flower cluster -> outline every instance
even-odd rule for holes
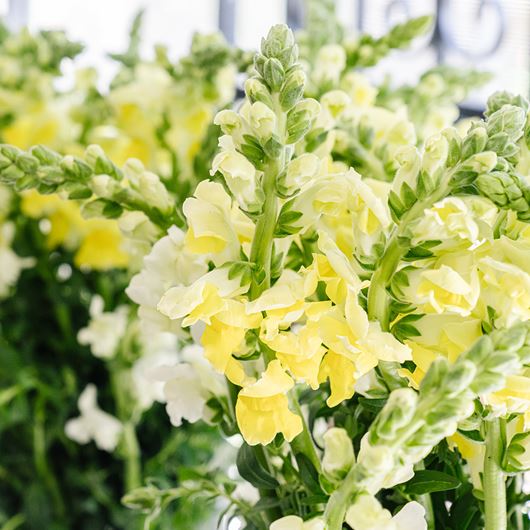
[[[428,29],[429,19],[423,17],[398,26],[379,39],[363,36],[350,43],[335,20],[302,36],[302,61],[293,33],[284,25],[274,26],[263,41],[244,82],[245,99],[212,114],[231,99],[233,86],[222,76],[235,72],[235,57],[218,38],[195,39],[191,55],[172,67],[161,49],[155,65],[138,61],[134,31],[128,53],[117,57],[125,66],[109,94],[113,131],[129,131],[123,144],[109,142],[110,158],[100,146],[90,145],[82,156],[62,155],[40,145],[25,151],[9,145],[0,145],[0,181],[24,193],[58,194],[81,203],[84,215],[120,228],[127,256],[145,256],[125,292],[138,307],[138,321],[128,305],[112,306],[97,295],[91,299],[90,321],[76,336],[107,366],[118,395],[117,419],[97,408],[95,387],[87,386],[79,401],[80,416],[67,422],[66,435],[83,444],[93,439],[101,449],[136,453],[134,432],[142,412],[161,400],[174,427],[203,420],[217,425],[239,448],[235,464],[240,477],[259,490],[260,501],[240,496],[233,481],[212,476],[210,469],[174,489],[164,490],[152,484],[128,494],[126,503],[158,514],[170,500],[201,495],[224,496],[229,502],[227,516],[241,516],[252,529],[342,530],[344,523],[355,530],[434,528],[438,518],[453,526],[460,509],[479,525],[483,509],[486,530],[507,529],[506,476],[530,470],[530,270],[527,257],[530,250],[530,121],[527,100],[504,92],[492,95],[483,118],[452,128],[454,103],[483,77],[440,70],[428,71],[415,88],[376,87],[354,68],[367,67]],[[221,137],[206,174],[202,165],[191,163],[210,116]],[[194,101],[175,90],[204,75],[206,91]],[[313,6],[309,24],[319,24],[332,3]],[[180,117],[197,125],[196,135],[182,137]],[[521,514],[522,490],[510,499],[513,514]],[[138,486],[138,468],[128,466],[129,486]],[[85,137],[94,139],[106,129],[89,126]],[[167,175],[177,176],[177,165],[185,177],[176,188]]]

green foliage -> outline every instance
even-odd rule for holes
[[[2,301],[0,305],[0,451],[0,527],[19,518],[27,530],[47,528],[58,530],[104,528],[142,529],[144,517],[120,505],[120,498],[125,490],[122,458],[101,451],[92,444],[79,445],[65,437],[64,426],[67,420],[78,415],[77,402],[80,393],[88,382],[96,383],[100,390],[99,398],[103,409],[112,411],[116,407],[107,371],[102,362],[76,341],[77,331],[88,322],[88,305],[94,292],[100,292],[109,306],[126,302],[123,291],[129,280],[122,270],[111,273],[81,272],[72,265],[72,254],[61,249],[50,252],[36,221],[17,216],[17,237],[14,247],[20,255],[33,255],[37,261],[36,266],[23,272],[17,286],[17,295]],[[154,476],[168,484],[179,483],[182,466],[192,466],[209,459],[216,436],[208,427],[185,426],[178,430],[172,429],[162,405],[157,405],[144,415],[138,432],[145,476]],[[209,512],[192,505],[185,507],[179,503],[151,528],[162,530],[189,528],[188,521],[200,521]],[[72,274],[67,280],[61,280],[58,270],[69,266]]]

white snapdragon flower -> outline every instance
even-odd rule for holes
[[[270,525],[269,530],[325,530],[325,524],[323,519],[319,517],[305,521],[297,516],[289,515],[275,521]]]
[[[407,504],[393,518],[389,511],[383,508],[377,499],[371,495],[367,494],[361,494],[356,499],[354,503],[347,512],[346,521],[354,530],[427,530],[427,524],[425,518],[425,510],[419,503],[414,501]]]
[[[152,372],[153,376],[164,383],[163,392],[166,403],[166,409],[172,424],[177,427],[185,420],[191,423],[207,418],[207,408],[206,403],[211,395],[221,395],[227,392],[222,377],[214,371],[211,365],[204,359],[202,347],[194,344],[185,347],[180,353],[180,358],[185,361],[171,366],[160,366]]]
[[[146,410],[150,408],[155,401],[162,403],[166,402],[164,394],[164,382],[157,378],[158,368],[164,366],[173,366],[178,362],[179,358],[177,343],[178,339],[174,334],[168,333],[151,334],[141,333],[140,338],[143,353],[145,352],[134,364],[131,371],[131,375],[134,391],[139,405],[142,410]]]
[[[116,354],[120,341],[123,337],[126,331],[128,318],[128,307],[124,305],[117,307],[113,312],[104,312],[104,302],[101,296],[94,295],[91,302],[89,311],[91,319],[88,326],[80,330],[77,337],[80,344],[85,345],[89,345],[94,356],[105,359],[110,359]]]
[[[219,138],[219,144],[221,151],[217,154],[212,163],[212,168],[209,174],[214,175],[218,171],[222,174],[228,187],[241,206],[246,210],[256,199],[256,190],[258,177],[258,173],[252,163],[243,155],[237,151],[230,136],[225,135]]]
[[[97,400],[97,390],[94,384],[88,384],[80,396],[78,402],[78,407],[81,413],[79,417],[68,420],[65,426],[65,432],[68,437],[80,444],[85,444],[92,440],[96,443],[97,447],[108,452],[113,452],[119,441],[123,426],[120,421],[113,416],[103,411],[98,407]]]
[[[366,76],[357,72],[350,72],[345,75],[341,81],[341,87],[350,97],[354,106],[357,107],[369,107],[374,104],[378,91],[376,87],[372,85]]]
[[[346,53],[343,46],[335,44],[329,44],[322,47],[319,51],[316,60],[313,76],[317,82],[326,81],[337,81],[339,78],[346,65]]]
[[[126,290],[127,295],[140,306],[138,313],[144,332],[157,334],[164,331],[182,334],[180,321],[173,321],[157,311],[157,306],[162,296],[169,288],[180,285],[189,285],[207,271],[206,261],[203,256],[189,252],[185,248],[184,234],[178,227],[170,227],[167,235],[155,243],[150,253],[144,258],[142,271],[132,278],[130,284]]]
[[[324,445],[324,454],[322,462],[322,468],[325,473],[331,477],[339,479],[344,476],[355,462],[355,458],[352,441],[349,436],[346,430],[341,428],[332,427],[323,435]]]
[[[12,250],[11,245],[14,236],[15,228],[12,222],[0,223],[0,298],[7,296],[11,288],[15,285],[22,270],[32,266],[35,261],[33,258],[21,258]]]
[[[316,179],[305,188],[294,200],[294,210],[302,212],[302,216],[293,223],[297,226],[303,227],[314,226],[327,232],[335,241],[339,241],[342,248],[349,246],[352,250],[356,247],[360,248],[363,254],[369,254],[372,246],[383,230],[387,229],[391,222],[388,208],[385,202],[375,194],[355,170],[351,169],[345,173],[338,173]]]

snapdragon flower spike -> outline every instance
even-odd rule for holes
[[[99,146],[92,145],[87,148],[83,159],[69,155],[63,156],[44,146],[36,146],[27,151],[21,150],[14,146],[4,144],[0,146],[0,182],[11,186],[18,191],[34,189],[43,194],[61,193],[73,200],[81,200],[92,216],[97,215],[108,218],[118,218],[124,210],[143,212],[153,224],[164,230],[177,222],[173,200],[157,175],[145,170],[139,161],[130,160],[123,171],[111,162]]]
[[[402,388],[392,391],[388,400],[362,441],[356,464],[352,467],[345,480],[331,497],[326,510],[329,530],[340,530],[348,504],[358,492],[366,491],[374,495],[382,488],[389,488],[412,477],[414,465],[426,457],[440,441],[456,432],[458,423],[471,416],[475,410],[474,403],[477,398],[503,388],[507,376],[518,373],[530,358],[530,322],[526,321],[506,329],[496,330],[482,337],[451,365],[446,358],[440,357],[432,364],[422,382],[418,394],[410,388]]]
[[[492,106],[484,121],[474,124],[465,137],[461,138],[455,129],[447,129],[427,140],[422,153],[411,145],[397,153],[399,167],[389,195],[388,203],[395,226],[378,261],[377,269],[373,276],[368,296],[368,309],[370,318],[380,320],[384,329],[388,329],[393,308],[388,302],[387,289],[400,263],[411,247],[411,226],[422,216],[424,211],[446,197],[457,195],[479,195],[489,199],[502,209],[515,211],[520,220],[530,220],[530,193],[528,186],[516,171],[520,150],[518,143],[525,133],[527,117],[527,103],[517,98],[510,99],[514,104],[504,104],[494,111],[507,96],[490,99]]]
[[[380,60],[393,50],[407,47],[416,38],[426,33],[432,26],[432,16],[421,16],[396,25],[390,29],[388,33],[379,38],[375,38],[369,35],[362,35],[357,41],[346,45],[348,67],[367,67],[375,65]]]
[[[274,232],[278,216],[279,197],[284,197],[297,191],[287,184],[287,168],[295,153],[294,144],[302,140],[312,126],[320,110],[320,106],[316,100],[303,98],[306,77],[298,61],[298,49],[291,31],[286,25],[275,25],[261,44],[261,51],[256,54],[254,62],[255,75],[249,78],[245,84],[246,100],[238,112],[228,110],[220,111],[215,120],[225,135],[219,139],[221,150],[213,161],[211,175],[220,173],[240,207],[256,219],[256,231],[252,244],[249,260],[252,265],[252,283],[250,297],[255,298],[266,288],[270,286],[270,273]],[[239,270],[242,264],[236,264]]]

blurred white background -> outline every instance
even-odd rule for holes
[[[174,58],[186,54],[193,32],[215,32],[221,25],[235,44],[247,49],[257,48],[260,39],[274,23],[288,21],[287,11],[295,12],[304,4],[302,0],[0,0],[0,14],[7,14],[10,25],[16,27],[26,24],[32,29],[65,29],[70,37],[86,43],[86,49],[78,64],[95,66],[102,74],[102,83],[108,82],[117,66],[105,56],[107,52],[122,52],[127,44],[128,29],[135,14],[141,8],[145,9],[142,46],[146,57],[152,54],[154,43],[166,44]],[[441,52],[428,46],[429,38],[417,43],[396,62],[395,56],[387,59],[371,74],[379,79],[389,72],[396,83],[412,83],[422,71],[436,64],[437,57],[450,64],[487,70],[495,74],[494,80],[472,99],[471,106],[480,106],[487,94],[496,89],[503,89],[530,94],[530,0],[337,0],[337,11],[343,24],[353,32],[360,29],[379,36],[392,24],[413,16],[436,12],[441,7],[441,32],[445,45]],[[288,22],[301,21],[301,15]]]

